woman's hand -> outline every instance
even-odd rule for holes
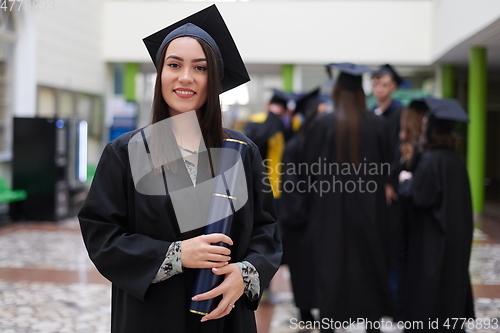
[[[411,180],[412,178],[412,172],[406,171],[404,170],[400,172],[399,177],[399,182],[401,183],[407,180]]]
[[[183,267],[190,268],[219,268],[227,265],[230,259],[230,255],[231,251],[223,246],[213,245],[210,243],[215,243],[222,242],[233,246],[233,241],[226,235],[218,233],[213,234],[201,235],[181,242],[181,262]]]
[[[391,207],[393,202],[398,200],[399,198],[397,194],[392,186],[388,184],[385,184],[386,204]]]
[[[236,264],[230,264],[221,268],[213,268],[212,270],[215,275],[226,275],[224,281],[217,287],[205,293],[193,296],[192,300],[196,301],[200,301],[214,298],[222,294],[222,299],[216,308],[210,313],[201,319],[202,322],[214,319],[218,319],[227,315],[233,310],[235,302],[240,298],[244,291],[244,283],[241,272]]]

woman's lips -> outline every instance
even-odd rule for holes
[[[178,88],[173,90],[176,95],[181,98],[186,99],[193,97],[196,93],[196,92],[190,89],[189,89]]]

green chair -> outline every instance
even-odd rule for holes
[[[9,185],[6,179],[0,177],[0,203],[8,203],[16,201],[21,201],[26,199],[27,195],[26,191],[24,190],[12,190]]]

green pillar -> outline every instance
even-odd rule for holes
[[[139,74],[139,64],[137,63],[126,63],[124,67],[124,94],[126,101],[136,101],[136,91],[135,79],[138,72]]]
[[[470,48],[469,71],[469,88],[468,86],[469,102],[468,106],[469,112],[470,122],[468,126],[467,151],[467,164],[470,180],[474,213],[479,213],[483,212],[485,191],[484,185],[485,173],[486,134],[486,109],[487,87],[487,53],[485,48],[476,46]]]
[[[294,65],[292,64],[283,64],[281,68],[282,79],[283,83],[283,88],[285,92],[292,92],[293,90],[293,77]]]
[[[455,98],[455,67],[451,65],[447,64],[443,64],[441,67],[442,80],[441,85],[441,93],[443,98]]]

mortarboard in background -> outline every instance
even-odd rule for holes
[[[314,107],[318,105],[321,102],[320,97],[320,87],[317,87],[311,91],[302,95],[296,100],[296,104],[295,109],[293,113],[301,113],[305,115],[309,109]]]
[[[456,99],[451,99],[423,98],[422,100],[425,102],[429,109],[428,113],[430,114],[428,122],[430,128],[434,128],[440,132],[452,132],[455,128],[457,122],[468,122],[469,118],[465,110]]]
[[[330,77],[332,77],[331,69],[332,67],[336,68],[340,70],[340,74],[337,79],[337,83],[344,89],[351,91],[362,90],[362,74],[369,72],[373,72],[373,70],[367,66],[361,65],[346,62],[344,63],[332,63],[325,66]]]
[[[422,99],[422,98],[412,99],[408,106],[408,108],[410,108],[419,112],[425,113],[430,110],[426,102]]]
[[[422,100],[426,103],[431,113],[435,118],[439,119],[456,121],[461,122],[469,122],[469,118],[464,108],[460,104],[457,100],[453,99],[422,98]]]
[[[386,74],[391,76],[394,82],[396,82],[397,86],[399,87],[403,81],[403,80],[398,74],[392,66],[388,64],[384,64],[386,65],[382,65],[378,70],[374,72],[374,76],[378,75],[382,75]]]
[[[282,91],[275,88],[272,89],[273,93],[273,94],[269,102],[269,104],[278,104],[282,105],[285,109],[289,109],[291,108],[289,104],[293,103],[295,102],[297,97],[295,94],[291,93],[287,93]]]
[[[216,54],[221,74],[221,80],[222,92],[232,89],[250,80],[248,73],[234,41],[220,13],[214,4],[157,32],[143,39],[143,40],[155,66],[157,66],[158,58],[167,42],[182,36],[189,36],[198,37],[206,41],[212,48]]]

